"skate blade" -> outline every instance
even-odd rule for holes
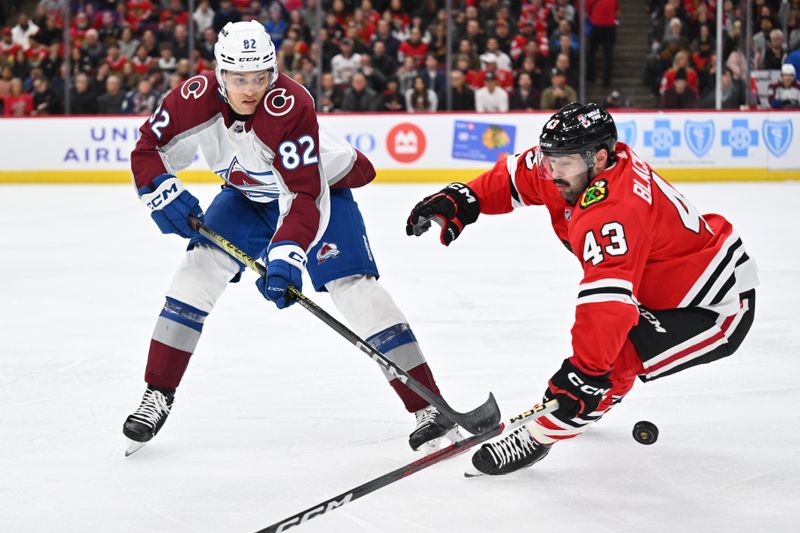
[[[471,469],[469,470],[464,472],[464,477],[468,479],[487,476],[485,475],[488,475],[475,469]]]
[[[455,426],[441,437],[430,440],[420,446],[416,451],[426,455],[437,452],[441,449],[465,438],[461,432],[459,426]],[[448,444],[445,443],[445,438],[450,443]]]
[[[127,448],[125,452],[125,457],[128,457],[143,447],[147,442],[140,442],[134,441],[130,439],[126,439],[128,440],[128,444]]]

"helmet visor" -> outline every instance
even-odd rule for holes
[[[275,75],[275,71],[272,67],[271,69],[245,72],[231,71],[224,71],[226,84],[226,88],[230,90],[242,91],[251,88],[254,90],[259,90],[267,88],[273,82]]]
[[[571,184],[586,176],[589,169],[585,160],[581,155],[577,153],[565,155],[545,155],[540,149],[537,154],[537,160],[540,171],[540,177],[562,183],[565,182]]]

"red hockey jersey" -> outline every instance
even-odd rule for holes
[[[131,156],[132,171],[137,190],[150,184],[154,178],[165,173],[174,174],[191,164],[199,148],[212,171],[254,201],[263,203],[283,199],[281,220],[272,241],[292,240],[307,250],[319,239],[327,225],[329,213],[329,196],[326,177],[333,181],[349,170],[355,160],[355,151],[342,140],[326,139],[326,153],[320,154],[319,130],[313,99],[304,88],[283,74],[267,92],[256,112],[243,120],[237,118],[219,93],[217,80],[213,72],[207,72],[189,79],[166,96],[162,104],[140,129],[141,136]],[[326,167],[322,171],[320,159]]]
[[[575,321],[572,330],[572,345],[575,357],[585,370],[599,374],[610,370],[613,362],[620,352],[630,329],[639,321],[638,303],[655,310],[700,306],[725,316],[735,315],[739,308],[739,294],[757,285],[756,268],[729,222],[718,214],[701,215],[682,195],[623,143],[617,143],[615,164],[595,177],[575,205],[568,204],[551,180],[543,179],[536,160],[537,148],[532,148],[499,162],[490,170],[468,184],[479,197],[482,214],[500,214],[528,205],[547,206],[556,235],[577,257],[583,268],[583,278],[578,289]]]

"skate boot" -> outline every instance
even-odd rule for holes
[[[455,423],[451,421],[443,415],[434,407],[430,405],[415,412],[416,420],[416,426],[413,432],[409,436],[409,444],[412,450],[417,450],[424,445],[431,448],[436,448],[441,438],[453,433],[458,434],[458,430]]]
[[[165,392],[148,385],[140,405],[136,411],[127,417],[123,427],[123,434],[132,441],[126,453],[126,457],[135,452],[156,435],[164,424],[171,409],[174,399],[174,391]]]
[[[488,475],[501,475],[510,473],[522,468],[531,466],[545,457],[549,452],[552,444],[541,444],[534,439],[526,427],[522,426],[507,436],[497,442],[485,444],[473,455],[472,460],[473,465],[478,471]]]

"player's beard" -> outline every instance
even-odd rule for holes
[[[561,185],[565,188],[558,187],[558,190],[567,203],[574,206],[580,196],[586,189],[590,180],[590,172],[588,169],[575,184],[572,184],[567,180],[559,178],[555,178],[553,181],[556,186]]]

